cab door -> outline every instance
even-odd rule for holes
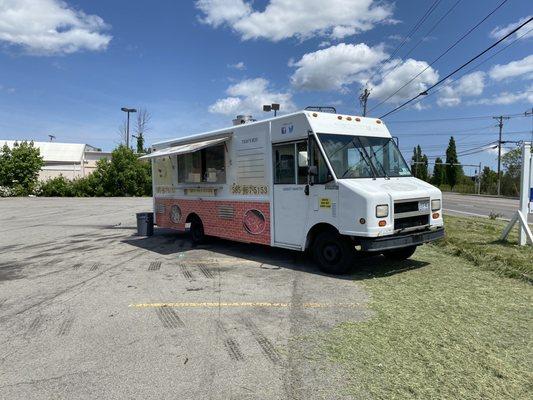
[[[327,165],[324,156],[319,148],[314,136],[310,136],[309,165],[314,167],[315,174],[309,177],[309,193],[308,224],[307,229],[311,229],[315,224],[322,223],[327,223],[337,228],[339,224],[337,217],[339,213],[338,207],[339,191],[332,174]],[[339,162],[335,158],[331,162]]]
[[[307,140],[289,143],[275,144],[272,149],[273,165],[273,179],[274,243],[282,246],[294,248],[301,248],[304,238],[308,212],[309,198],[305,193],[305,189],[307,182]]]

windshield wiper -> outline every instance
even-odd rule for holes
[[[354,148],[357,149],[362,160],[364,160],[371,172],[374,180],[376,179],[376,175],[372,164],[369,160],[370,159],[359,138],[355,137],[354,138],[350,143],[354,143]],[[345,177],[348,172],[349,172],[357,166],[357,164],[355,164],[351,166],[342,174],[341,179]],[[355,139],[359,140],[360,147],[355,146]],[[362,147],[365,154],[361,151],[361,147]]]
[[[371,145],[370,148],[371,152],[372,150],[373,159],[375,159],[376,163],[380,166],[385,176],[385,178],[390,179],[383,165],[379,160],[376,153],[373,149]],[[380,150],[384,148],[385,145],[383,145]]]
[[[369,155],[360,138],[358,136],[359,143],[361,147],[367,158],[366,162],[370,167],[373,177],[374,181],[377,177],[377,175],[374,166],[371,161],[371,159]]]

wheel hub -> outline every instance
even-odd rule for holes
[[[337,244],[333,243],[329,243],[324,246],[322,253],[324,258],[328,263],[335,263],[339,260],[341,252],[340,248]]]

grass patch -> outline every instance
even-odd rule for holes
[[[507,242],[500,242],[499,238],[507,223],[506,221],[477,218],[466,218],[445,216],[446,238],[434,245],[441,247],[449,253],[466,259],[477,266],[495,271],[501,275],[525,280],[533,283],[533,246],[518,246],[518,228],[513,229]]]
[[[326,349],[334,361],[340,362],[346,370],[351,394],[358,398],[389,399],[528,399],[532,389],[532,325],[533,317],[532,298],[533,288],[528,283],[503,277],[479,268],[434,246],[424,246],[418,249],[413,259],[393,265],[384,265],[382,259],[371,260],[355,276],[372,294],[370,306],[375,313],[374,317],[364,322],[341,324],[325,336]]]

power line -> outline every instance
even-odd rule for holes
[[[481,153],[486,151],[492,148],[497,148],[497,143],[492,143],[494,144],[489,144],[482,148],[477,149],[473,150],[470,152],[466,153],[458,154],[458,157],[464,157],[473,155]],[[440,153],[442,154],[436,155],[429,155],[426,157],[431,158],[445,158],[446,156],[447,155]]]
[[[503,0],[499,5],[488,14],[484,18],[471,28],[458,39],[434,60],[402,86],[393,93],[369,110],[372,111],[377,108],[395,95],[401,90],[407,86],[444,56],[450,51],[458,44],[468,36],[493,14],[509,0]]]
[[[455,74],[475,60],[496,46],[504,40],[516,32],[524,26],[533,20],[533,17],[530,17],[529,19],[508,33],[503,37],[481,52],[460,66],[433,85],[409,100],[403,103],[394,109],[379,117],[381,119],[387,116],[404,107],[408,104],[415,100],[419,97],[428,94],[427,92],[435,87],[439,85],[450,77]]]
[[[439,122],[453,121],[462,120],[486,119],[492,118],[492,115],[485,115],[483,116],[476,116],[458,117],[440,118],[436,119],[412,120],[397,120],[387,121],[387,124],[398,123],[416,123]],[[518,113],[516,114],[505,115],[512,118],[519,117],[524,117],[524,113]]]
[[[466,153],[483,148],[494,144],[498,141],[491,141],[491,142],[480,145],[475,147],[457,152],[457,155],[464,155],[461,153]]]
[[[426,33],[407,53],[403,55],[403,59],[407,57],[433,32],[437,27],[455,8],[462,0],[457,0],[447,11],[446,13],[441,16],[441,17]],[[391,73],[395,70],[402,64],[402,60],[400,59],[393,68],[388,71],[381,78],[381,82]]]
[[[463,73],[459,75],[457,79],[459,79],[474,70],[478,68],[485,63],[499,54],[531,32],[533,28],[532,28],[516,38],[511,42],[504,47],[471,68],[467,70]],[[423,100],[438,93],[447,86],[443,86],[417,101],[415,105],[419,103]]]
[[[460,142],[456,142],[456,147],[458,149],[464,148],[464,150],[460,150],[460,152],[468,152],[487,145],[487,143],[481,143],[476,140],[475,142],[471,142],[458,144]],[[439,143],[441,144],[429,145],[422,145],[418,144],[411,147],[401,147],[401,150],[404,151],[410,150],[414,147],[421,146],[421,149],[425,152],[433,152],[437,150],[441,150],[442,148],[447,146],[447,143]],[[496,143],[495,140],[488,143],[489,144]],[[472,146],[476,146],[473,149]]]
[[[438,5],[442,0],[435,0],[429,8],[422,17],[420,17],[413,27],[409,31],[400,44],[398,45],[385,62],[382,63],[381,67],[368,78],[364,86],[366,86],[373,77],[380,73],[383,69],[384,65],[386,65],[411,37],[422,25],[433,11],[435,10]]]
[[[435,131],[433,130],[430,131],[426,129],[422,130],[424,131],[416,130],[410,130],[405,132],[401,132],[395,131],[395,134],[426,134],[430,133],[431,134],[448,133],[453,134],[459,132],[469,132],[476,131],[484,129],[488,129],[492,127],[494,127],[494,123],[489,125],[479,126],[471,128],[466,129],[454,130],[456,129],[449,130],[451,129],[439,130]]]
[[[408,134],[394,133],[397,135],[402,137],[415,136],[420,136],[422,135],[426,137],[429,136],[454,136],[487,135],[494,135],[499,133],[497,132],[484,131],[474,132],[466,132],[462,133],[461,131],[455,132],[454,130],[449,132],[443,132],[439,133],[425,132],[426,133],[420,132],[411,134],[407,133]],[[515,135],[524,134],[531,134],[531,130],[526,130],[524,131],[511,131],[506,134],[517,134]]]

